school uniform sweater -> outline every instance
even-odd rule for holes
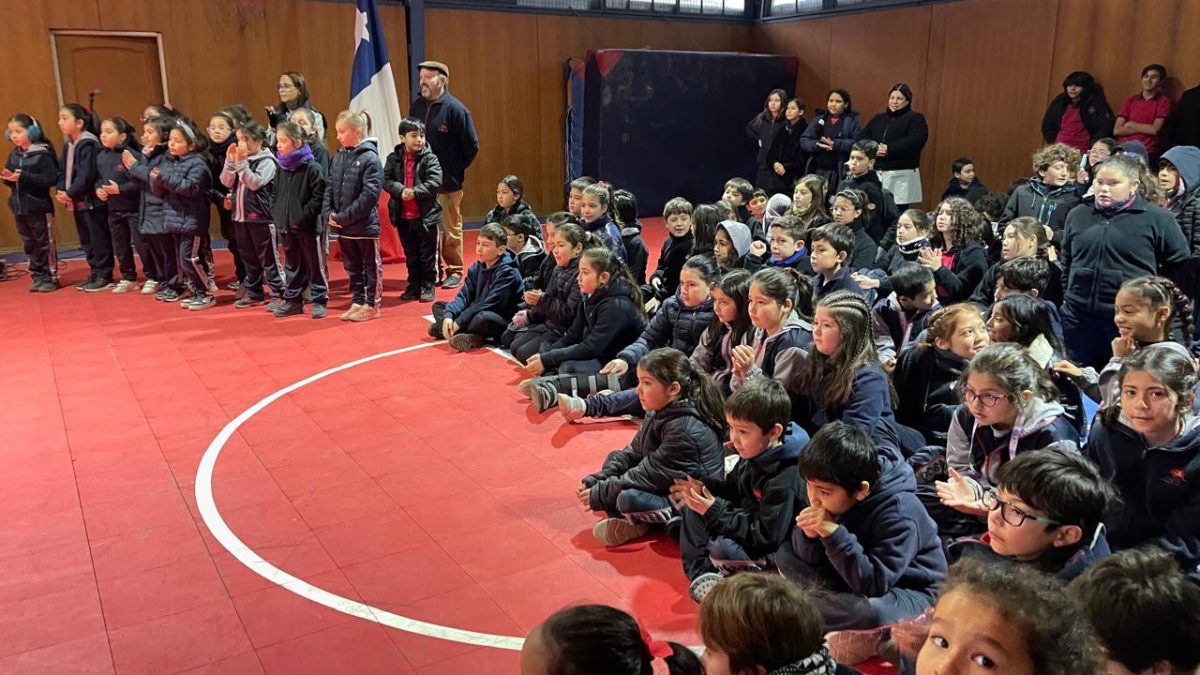
[[[3,181],[12,191],[7,202],[14,215],[21,216],[53,213],[54,205],[50,193],[50,188],[56,185],[59,179],[59,168],[56,158],[47,145],[43,143],[33,143],[26,151],[15,147],[6,158],[5,168],[12,172],[21,171],[20,175],[16,181]]]
[[[103,148],[97,158],[97,178],[93,189],[100,189],[107,185],[110,181],[116,184],[119,190],[118,194],[108,196],[105,203],[110,211],[123,212],[133,212],[139,210],[141,199],[141,187],[130,176],[122,161],[122,153],[127,149],[124,145],[113,149]],[[131,152],[138,153],[137,149],[130,149]]]

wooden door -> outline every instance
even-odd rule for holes
[[[95,100],[96,113],[101,117],[120,116],[139,126],[138,119],[147,104],[163,102],[164,98],[157,39],[151,36],[55,34],[55,40],[63,102],[77,102],[87,105],[89,92],[100,91]]]
[[[100,91],[94,100],[95,111],[100,118],[116,116],[125,117],[140,133],[141,125],[139,119],[147,104],[164,102],[163,81],[156,36],[88,34],[67,33],[54,33],[54,43],[63,103],[77,102],[87,106],[90,92]],[[61,247],[73,247],[79,245],[73,217],[58,206],[56,221],[56,237]],[[48,125],[51,133],[56,137],[55,146],[61,148],[61,139],[52,120]]]

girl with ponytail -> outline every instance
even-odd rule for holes
[[[705,672],[700,660],[690,649],[678,643],[653,640],[643,626],[625,611],[602,605],[579,605],[558,611],[534,629],[526,639],[521,654],[521,675],[652,675],[658,673],[669,675],[701,675]]]
[[[375,139],[370,138],[371,120],[366,112],[345,110],[337,116],[335,128],[340,148],[332,163],[322,206],[321,224],[338,238],[344,266],[348,274],[352,305],[339,318],[344,321],[363,322],[379,316],[383,284],[379,239],[378,203],[383,183],[383,168]]]
[[[627,254],[619,227],[616,223],[615,214],[613,206],[614,194],[612,187],[605,182],[599,182],[583,189],[580,205],[580,216],[586,230],[599,236],[603,242],[623,263],[627,261]]]
[[[691,476],[702,481],[720,479],[724,474],[724,444],[726,426],[721,394],[710,378],[695,368],[681,350],[663,347],[650,352],[637,365],[637,397],[647,416],[629,446],[609,453],[600,471],[583,478],[576,495],[586,509],[605,513],[607,517],[596,524],[592,532],[604,546],[618,546],[648,533],[652,525],[665,524],[677,515],[669,497],[673,481]]]

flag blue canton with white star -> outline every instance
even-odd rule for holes
[[[355,49],[351,75],[350,98],[350,110],[367,110],[372,120],[372,129],[369,135],[378,138],[380,154],[385,156],[398,142],[398,125],[402,118],[382,24],[376,0],[356,0],[355,30]]]

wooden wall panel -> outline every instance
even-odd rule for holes
[[[799,59],[799,68],[796,95],[805,100],[810,118],[813,110],[824,107],[830,85],[830,69],[832,28],[833,22],[829,20],[811,20],[768,25],[761,29],[760,39],[756,41],[757,51],[772,53],[794,55]]]
[[[981,0],[977,2],[949,3],[933,5],[933,22],[940,26],[941,45],[938,51],[930,51],[931,70],[938,69],[937,99],[925,104],[931,119],[930,133],[934,143],[923,155],[922,172],[929,205],[937,199],[949,178],[953,159],[964,154],[975,161],[981,177],[991,188],[1004,189],[1013,178],[1029,175],[1029,151],[1040,144],[1040,120],[1046,104],[1045,85],[1048,78],[1055,19],[1054,7],[1040,0]]]
[[[481,153],[468,173],[463,209],[466,219],[480,219],[494,204],[494,187],[501,177],[514,172],[525,180],[529,201],[540,215],[563,209],[562,187],[565,161],[561,140],[566,108],[563,63],[570,57],[583,57],[588,49],[613,48],[645,48],[714,51],[751,51],[751,27],[662,20],[625,20],[516,13],[493,13],[465,10],[435,9],[427,12],[427,58],[443,60],[452,68],[451,89],[472,111],[481,139]],[[509,36],[512,42],[497,42],[497,36]]]

